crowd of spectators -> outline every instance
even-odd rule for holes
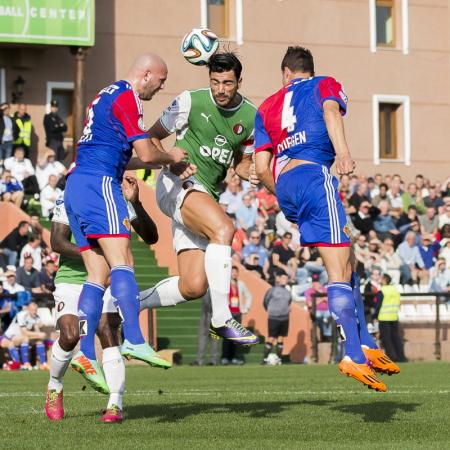
[[[395,284],[410,292],[450,291],[450,179],[433,182],[418,174],[413,181],[404,179],[399,175],[377,175],[368,178],[362,175],[342,176],[340,180],[339,195],[346,209],[348,227],[353,237],[357,271],[364,284],[370,282],[373,271],[388,274]],[[279,208],[275,196],[263,188],[255,189],[248,183],[241,181],[237,175],[231,174],[227,179],[219,201],[228,214],[235,220],[236,231],[233,242],[234,259],[273,285],[276,273],[282,271],[288,275],[289,282],[301,295],[312,286],[313,279],[323,285],[327,283],[327,274],[317,248],[301,247],[298,226],[288,222]]]
[[[47,218],[53,208],[56,200],[64,187],[67,170],[62,162],[65,157],[65,151],[63,145],[64,133],[68,127],[58,115],[58,105],[56,101],[51,101],[51,113],[45,115],[43,121],[46,134],[46,144],[47,148],[34,164],[30,158],[31,138],[33,131],[33,124],[30,116],[27,112],[27,105],[23,104],[17,105],[17,111],[11,116],[11,105],[7,103],[0,104],[0,199],[4,202],[10,202],[30,212],[36,212]]]

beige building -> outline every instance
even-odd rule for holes
[[[86,67],[87,99],[110,82],[123,77],[133,58],[141,52],[152,50],[162,55],[169,65],[169,77],[165,88],[145,108],[145,123],[150,126],[163,108],[182,90],[207,84],[207,69],[185,63],[179,51],[181,37],[193,27],[208,26],[221,35],[225,46],[237,51],[244,64],[242,92],[257,104],[280,87],[280,62],[287,45],[300,44],[309,48],[315,57],[317,74],[332,75],[343,83],[349,98],[349,110],[345,120],[348,140],[361,174],[402,173],[407,179],[420,172],[433,180],[443,180],[450,175],[450,1],[446,0],[96,0],[96,45],[89,50]],[[63,114],[69,116],[74,77],[74,59],[68,47],[44,45],[0,44],[0,98],[10,101],[13,92],[21,89],[16,82],[19,76],[24,80],[22,100],[27,103],[36,129],[35,148],[42,151],[45,147],[42,119],[52,98],[59,97]]]

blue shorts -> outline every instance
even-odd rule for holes
[[[302,164],[280,175],[276,184],[276,195],[281,209],[289,221],[298,224],[301,238],[301,244],[305,246],[350,246],[350,235],[345,212],[337,191],[338,181],[335,177],[331,175],[327,167],[317,164]]]
[[[131,229],[126,202],[123,196],[120,184],[117,180],[109,176],[99,176],[88,174],[81,174],[74,171],[67,180],[64,196],[64,202],[71,230],[77,245],[81,251],[85,250],[97,245],[97,238],[114,237],[131,237]]]

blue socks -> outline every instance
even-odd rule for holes
[[[350,283],[339,282],[328,284],[328,297],[329,309],[333,317],[341,328],[345,337],[345,345],[346,355],[350,357],[355,363],[361,364],[366,361],[366,357],[362,351],[355,308],[355,301]]]
[[[41,343],[37,343],[39,344],[36,344],[36,352],[38,357],[41,364],[45,364],[47,363],[47,359],[45,345]]]
[[[80,328],[80,349],[88,359],[95,360],[96,358],[95,347],[95,336],[101,317],[103,306],[103,297],[105,288],[92,282],[85,282],[79,299],[78,308]]]
[[[355,301],[357,318],[358,320],[358,326],[361,345],[365,345],[371,349],[377,349],[378,347],[374,340],[368,331],[366,322],[365,318],[364,307],[364,303],[363,299],[361,295],[360,286],[360,281],[359,277],[356,272],[352,272],[351,284],[353,291],[353,296]]]
[[[29,363],[29,345],[28,343],[24,343],[20,345],[20,351],[21,359],[23,364]]]
[[[111,293],[114,300],[114,304],[118,307],[120,315],[122,319],[122,324],[124,336],[130,343],[135,345],[145,343],[139,324],[139,290],[135,278],[133,269],[128,266],[116,266],[111,269]]]
[[[16,347],[14,346],[10,348],[8,348],[8,353],[9,351],[10,356],[14,362],[16,362],[20,363],[20,358],[19,353]]]

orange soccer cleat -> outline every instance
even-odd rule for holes
[[[373,371],[366,363],[360,364],[353,362],[350,357],[346,356],[342,360],[339,365],[339,371],[343,374],[353,378],[367,386],[369,389],[373,389],[377,391],[383,392],[387,392],[387,386],[378,379]]]
[[[383,373],[390,375],[397,374],[400,372],[400,368],[380,349],[371,349],[365,346],[362,346],[362,349],[366,357],[369,361],[371,366],[376,372]]]

